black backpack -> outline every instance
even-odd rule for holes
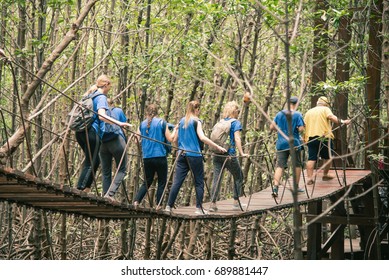
[[[95,118],[95,113],[93,109],[93,99],[98,96],[104,94],[98,91],[96,91],[84,97],[78,102],[79,103],[74,105],[71,111],[69,112],[67,117],[70,129],[77,132],[84,131],[85,129],[89,129],[93,122]]]

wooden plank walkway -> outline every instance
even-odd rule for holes
[[[293,206],[293,197],[290,188],[293,185],[288,183],[286,188],[280,187],[279,191],[278,204],[272,197],[270,188],[240,198],[241,203],[248,205],[242,209],[245,211],[232,209],[233,199],[230,199],[217,202],[218,211],[209,213],[207,216],[211,216],[215,219],[227,216],[236,217],[249,216],[269,210],[276,210],[284,208],[288,208]],[[371,171],[358,169],[349,169],[344,172],[339,170],[336,172],[338,176],[334,179],[329,181],[322,181],[322,176],[319,171],[316,181],[314,185],[307,186],[307,192],[298,194],[298,204],[305,204],[311,201],[324,199],[344,189],[342,186],[350,186],[353,184],[361,182],[371,174]],[[183,215],[192,217],[197,216],[194,205],[189,207],[181,207],[178,209],[173,209],[173,215]],[[302,176],[299,185],[300,188],[305,188],[304,177]],[[209,202],[204,204],[204,209],[208,210],[210,206]],[[330,174],[335,174],[335,171],[331,170]],[[281,195],[284,190],[284,196]]]
[[[279,191],[279,203],[278,205],[272,197],[270,188],[258,192],[240,199],[242,203],[247,204],[243,211],[232,209],[232,199],[220,201],[217,203],[219,210],[208,215],[196,215],[194,206],[188,207],[181,207],[173,210],[170,214],[163,211],[157,211],[154,209],[140,207],[136,209],[131,205],[123,203],[111,203],[107,200],[94,194],[81,192],[76,189],[63,186],[56,185],[48,181],[44,181],[31,175],[25,174],[13,169],[7,168],[0,168],[0,200],[5,200],[9,202],[45,210],[46,211],[56,212],[79,215],[86,217],[102,219],[117,219],[165,217],[176,219],[220,219],[240,217],[256,215],[264,212],[268,210],[277,210],[283,208],[292,207],[293,203],[292,193],[286,189],[282,197],[282,187]],[[342,190],[343,188],[337,179],[323,182],[319,173],[318,179],[314,186],[309,186],[308,191],[309,197],[304,193],[298,195],[298,204],[304,204],[313,200],[320,200]],[[358,170],[354,169],[345,171],[345,187],[363,181],[372,173],[368,170]],[[338,171],[340,181],[343,185],[343,176],[342,171]],[[204,209],[209,209],[209,203],[204,203]],[[303,178],[300,183],[300,187],[304,187]]]

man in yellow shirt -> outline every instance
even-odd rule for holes
[[[310,185],[314,183],[313,173],[316,161],[317,161],[319,155],[324,161],[322,181],[325,181],[333,179],[333,175],[328,174],[331,166],[331,153],[333,146],[332,140],[334,139],[334,135],[332,132],[331,122],[337,124],[344,124],[348,125],[352,120],[342,120],[334,115],[329,107],[329,100],[323,96],[317,100],[317,106],[307,111],[305,115],[304,120],[306,127],[304,137],[304,139],[308,146],[308,161],[306,166],[308,179],[307,184]]]

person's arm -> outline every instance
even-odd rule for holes
[[[210,146],[212,146],[219,150],[220,152],[225,153],[228,151],[224,148],[218,145],[212,141],[212,140],[205,136],[205,135],[202,129],[202,125],[200,121],[198,121],[197,124],[197,131],[196,131],[198,136],[200,140],[201,141]]]
[[[270,130],[272,131],[276,131],[277,129],[276,130],[276,125],[274,121],[270,124]]]
[[[351,120],[348,119],[344,120],[341,119],[332,114],[330,114],[327,118],[331,121],[336,124],[343,124],[347,125],[351,123]]]
[[[104,108],[100,108],[98,111],[98,116],[100,120],[105,122],[107,123],[114,124],[118,125],[122,127],[129,127],[133,126],[126,122],[121,122],[111,117],[106,114],[106,109]]]
[[[142,141],[141,140],[141,133],[139,128],[138,126],[137,133],[135,136],[136,137],[138,142]]]
[[[275,122],[276,118],[273,118],[275,119],[271,122],[269,127],[271,132],[276,131],[277,131],[277,123]]]
[[[168,141],[172,143],[174,142],[174,139],[177,133],[178,127],[178,125],[177,125],[174,127],[172,132],[170,132],[170,131],[167,125],[166,124],[165,136]]]
[[[245,157],[249,156],[243,152],[243,150],[241,142],[241,135],[239,130],[238,130],[234,132],[234,137],[237,149],[238,149],[240,156]]]

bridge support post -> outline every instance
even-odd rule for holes
[[[312,260],[316,260],[318,259],[318,255],[321,250],[321,223],[314,223],[310,225],[309,225],[307,229],[307,259]],[[308,203],[308,214],[316,215],[320,215],[322,211],[322,201],[314,201]]]

